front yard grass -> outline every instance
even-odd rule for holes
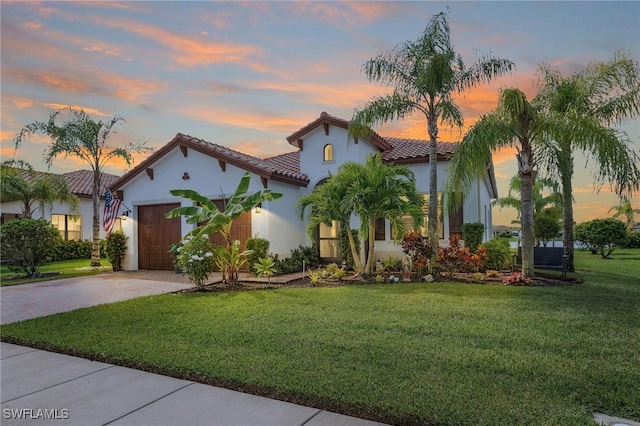
[[[390,284],[217,293],[183,293],[141,298],[3,326],[2,340],[99,359],[395,424],[468,425],[592,425],[591,412],[595,411],[640,421],[640,250],[620,250],[608,261],[584,252],[577,252],[576,263],[585,282],[578,285],[554,287],[514,287],[452,283],[412,284]]]
[[[22,284],[66,278],[99,274],[103,272],[112,270],[110,262],[106,259],[101,259],[102,267],[90,267],[90,259],[78,259],[56,262],[52,262],[41,266],[40,271],[44,276],[37,277],[23,278],[24,274],[11,272],[8,267],[4,266],[0,267],[0,286],[6,286]]]

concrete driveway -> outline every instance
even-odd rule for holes
[[[0,287],[0,324],[7,324],[24,320],[106,303],[110,303],[144,296],[175,292],[192,287],[187,278],[179,274],[167,271],[134,271],[130,272],[105,273],[98,275],[49,281],[37,283]]]

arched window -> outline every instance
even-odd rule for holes
[[[333,161],[334,159],[333,146],[330,144],[328,144],[324,146],[323,155],[323,161],[326,162]]]

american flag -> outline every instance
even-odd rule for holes
[[[120,209],[121,201],[113,196],[110,190],[106,188],[104,196],[105,198],[105,202],[103,216],[103,227],[106,232],[110,233],[114,225]]]

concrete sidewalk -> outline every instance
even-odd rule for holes
[[[144,425],[233,425],[244,426],[255,425],[300,426],[337,425],[370,426],[381,424],[321,410],[173,378],[79,358],[6,343],[2,343],[0,349],[2,425],[9,425]]]

